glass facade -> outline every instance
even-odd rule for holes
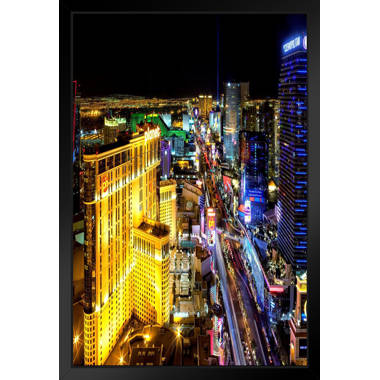
[[[240,112],[241,100],[241,96],[240,83],[233,83],[229,82],[224,84],[225,90],[225,116],[223,130],[225,151],[224,155],[227,162],[232,162],[237,156],[239,146],[238,144],[238,140],[240,128],[241,110]]]
[[[264,133],[243,131],[240,135],[242,177],[241,190],[242,203],[249,208],[251,214],[250,223],[254,225],[263,221],[263,214],[266,210],[267,200],[268,172],[268,147],[267,140]]]
[[[279,165],[278,161],[279,151],[279,130],[278,126],[279,118],[279,101],[276,99],[258,99],[245,102],[242,107],[242,129],[249,131],[253,131],[265,133],[268,138],[268,172],[269,178],[274,180],[277,184],[279,173]]]
[[[280,166],[279,189],[279,210],[278,241],[280,250],[290,263],[296,268],[306,268],[307,260],[307,184],[308,180],[307,137],[307,63],[306,36],[298,36],[283,45],[283,53],[280,76],[279,88],[280,110]]]

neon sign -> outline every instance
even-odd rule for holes
[[[298,36],[282,45],[282,48],[284,53],[287,53],[293,50],[301,47],[301,42],[302,44],[302,48],[305,50],[307,50],[307,37],[306,35],[304,36]],[[301,40],[302,37],[302,42]]]
[[[245,210],[246,212],[244,218],[245,223],[250,223],[251,219],[251,204],[250,200],[246,200],[244,206],[245,206]]]
[[[145,142],[154,138],[156,138],[160,136],[161,132],[160,128],[154,128],[156,129],[151,129],[145,132]]]
[[[215,214],[215,209],[211,208],[208,208],[207,211],[207,228],[208,226],[207,233],[207,237],[208,245],[212,247],[213,246],[215,246],[216,231],[215,230],[215,218],[216,212]]]
[[[284,291],[284,287],[280,285],[270,285],[269,288],[270,293],[283,293]]]

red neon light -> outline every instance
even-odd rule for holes
[[[283,293],[284,291],[284,287],[281,286],[271,285],[269,287],[270,292],[273,293]]]

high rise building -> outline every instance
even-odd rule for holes
[[[307,186],[308,182],[307,137],[307,52],[306,35],[299,35],[282,45],[282,58],[279,87],[280,111],[280,160],[279,183],[279,211],[278,240],[280,251],[295,268],[306,268],[307,264],[307,209],[308,201]]]
[[[165,245],[169,238],[160,234],[158,243],[153,229],[149,238],[150,229],[145,229],[144,216],[152,220],[157,219],[157,171],[160,164],[160,128],[150,123],[137,126],[136,132],[112,144],[89,146],[83,156],[84,178],[84,208],[85,242],[84,262],[85,274],[84,319],[84,365],[103,365],[115,345],[125,325],[136,310],[145,318],[146,314],[141,314],[139,300],[136,295],[141,291],[134,286],[141,286],[142,282],[136,282],[141,258],[141,249],[147,254],[147,241],[151,244],[155,243],[155,251],[149,250],[153,260],[161,261],[159,247]],[[140,229],[144,229],[144,245],[135,246],[134,234],[141,236]],[[158,297],[164,286],[164,282],[155,282],[155,293]],[[157,322],[162,322],[161,309],[156,309]]]
[[[159,219],[161,223],[167,224],[170,228],[170,242],[171,246],[175,245],[176,239],[176,228],[177,218],[176,211],[177,213],[176,198],[176,188],[177,184],[175,180],[160,181],[160,204],[159,208],[160,212]]]
[[[170,113],[166,113],[164,114],[160,114],[160,115],[162,119],[166,125],[167,126],[170,128],[172,123],[172,115]]]
[[[289,320],[290,332],[290,364],[293,365],[307,366],[307,354],[308,350],[307,337],[307,277],[306,272],[297,275],[296,292],[296,308],[293,317]]]
[[[189,125],[190,118],[188,114],[187,113],[183,113],[182,116],[182,129],[187,132],[191,131],[190,130],[190,123]]]
[[[137,228],[133,228],[133,311],[136,317],[145,324],[150,324],[157,323],[161,325],[165,325],[169,323],[170,308],[169,301],[169,237],[169,226],[165,224],[144,218],[143,222]]]
[[[125,118],[121,118],[105,117],[104,120],[104,144],[110,144],[116,142],[119,132],[124,131],[126,128],[126,120]]]
[[[171,154],[178,157],[183,157],[185,153],[184,148],[184,139],[181,137],[176,136],[172,136],[170,139],[171,143]]]
[[[277,183],[279,174],[279,108],[280,102],[276,99],[256,99],[254,100],[247,101],[242,104],[242,129],[249,131],[253,131],[265,133],[268,141],[268,176]]]
[[[267,140],[265,134],[260,132],[241,131],[240,136],[240,151],[242,175],[241,178],[241,201],[249,215],[246,215],[245,223],[254,225],[263,221],[263,215],[266,210],[267,204],[268,170],[268,159]]]
[[[209,113],[212,109],[212,96],[210,95],[199,95],[199,108],[200,116],[204,119],[206,119],[208,117]]]
[[[161,157],[160,174],[160,178],[163,179],[167,179],[170,177],[171,161],[171,151],[170,142],[166,140],[161,140]]]
[[[241,102],[247,101],[249,98],[249,86],[250,82],[242,82],[240,83],[241,93]]]
[[[239,144],[240,118],[240,101],[241,97],[240,88],[240,83],[233,83],[229,82],[224,84],[225,94],[225,113],[223,130],[224,140],[225,156],[225,160],[230,163],[236,159],[239,148],[238,142]]]

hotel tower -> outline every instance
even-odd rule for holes
[[[225,90],[225,114],[223,130],[224,140],[224,156],[226,161],[230,163],[234,161],[238,155],[239,141],[239,137],[241,113],[240,106],[241,108],[241,94],[240,83],[233,83],[229,82],[224,84]]]
[[[84,205],[85,239],[84,267],[85,273],[84,324],[84,365],[103,365],[114,347],[123,329],[133,313],[145,323],[156,322],[164,325],[168,320],[169,299],[166,294],[168,271],[169,231],[168,227],[157,222],[157,173],[160,162],[160,128],[148,122],[143,125],[137,125],[136,132],[119,138],[117,142],[106,145],[88,148],[83,155],[84,171]]]
[[[282,47],[282,57],[279,88],[280,110],[280,156],[279,179],[279,209],[278,242],[280,250],[296,270],[306,269],[307,265],[307,210],[308,196],[307,192],[308,184],[307,104],[307,35],[298,35],[284,43]]]
[[[172,180],[160,181],[160,214],[159,221],[170,226],[170,243],[172,247],[175,244],[176,238],[176,227],[177,219],[176,214],[177,210],[176,201],[176,182],[173,178]]]

